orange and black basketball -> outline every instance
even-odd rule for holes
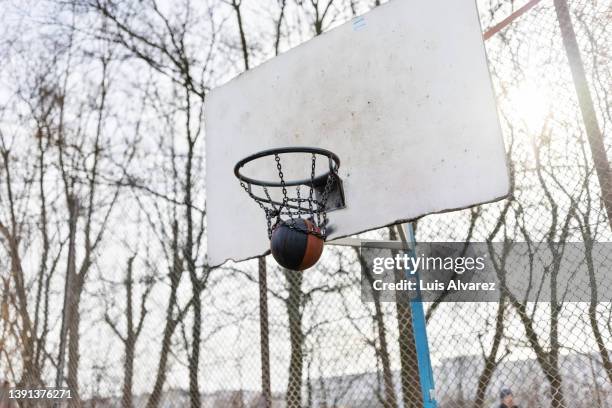
[[[288,269],[300,271],[307,269],[314,265],[319,259],[323,251],[324,241],[320,234],[320,229],[309,220],[298,218],[288,221],[283,221],[277,224],[272,233],[271,240],[271,252],[276,261],[282,266]]]

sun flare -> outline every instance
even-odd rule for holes
[[[541,131],[543,125],[551,109],[550,99],[544,89],[531,81],[525,81],[510,91],[508,100],[513,107],[513,111],[516,115],[515,120],[524,124],[528,132],[532,134]]]

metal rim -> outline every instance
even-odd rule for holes
[[[340,159],[336,154],[326,149],[310,147],[285,147],[283,148],[275,148],[262,151],[246,157],[236,163],[234,169],[234,173],[236,177],[242,181],[254,185],[266,187],[281,187],[316,184],[325,181],[331,174],[332,160],[335,164],[337,170],[340,166]],[[240,173],[241,168],[253,161],[263,157],[272,156],[284,153],[311,153],[327,157],[330,161],[330,170],[323,174],[317,177],[313,180],[309,179],[290,181],[284,183],[259,180],[247,177]]]

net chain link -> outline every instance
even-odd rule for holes
[[[289,196],[285,180],[280,157],[277,153],[274,155],[283,197],[282,201],[278,207],[275,203],[266,187],[263,188],[267,201],[263,201],[263,199],[252,193],[252,185],[241,180],[240,185],[246,191],[249,196],[255,200],[265,213],[267,223],[268,237],[270,240],[274,228],[277,224],[284,221],[289,228],[297,229],[301,231],[302,229],[296,226],[296,218],[302,218],[301,215],[308,215],[312,222],[316,224],[321,232],[311,231],[308,232],[325,239],[326,237],[326,229],[328,221],[327,214],[327,201],[338,176],[336,164],[330,158],[329,175],[326,180],[320,199],[318,200],[314,197],[316,168],[316,154],[312,153],[311,166],[310,182],[308,198],[302,198],[301,193],[300,186],[296,186],[296,197],[294,198]],[[287,216],[290,220],[283,220],[280,216]],[[302,206],[306,203],[308,208]],[[269,203],[269,207],[265,205]]]

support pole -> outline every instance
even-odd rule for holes
[[[417,298],[410,301],[412,313],[413,330],[417,355],[419,376],[420,384],[423,397],[423,408],[437,408],[437,403],[435,399],[435,387],[428,342],[426,327],[426,322],[423,304],[419,295]],[[410,248],[409,251],[411,256],[415,257],[416,242],[412,223],[408,223],[403,226],[405,230],[405,234]],[[412,275],[410,269],[406,269],[406,278],[410,280],[416,277],[418,282],[418,274]]]
[[[600,185],[602,199],[607,215],[609,224],[612,230],[612,175],[600,127],[599,127],[584,67],[575,33],[566,0],[553,0],[569,65],[571,70],[573,81],[584,123],[594,165]]]

